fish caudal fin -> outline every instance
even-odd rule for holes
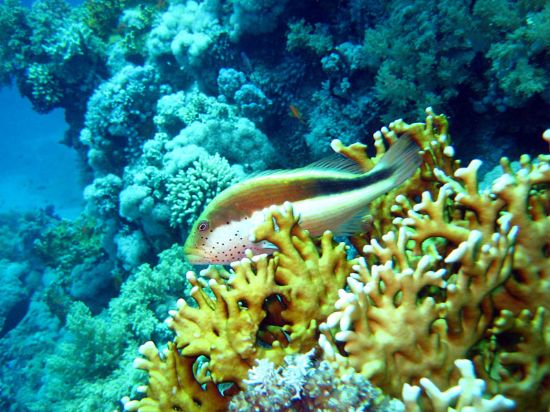
[[[399,185],[412,176],[423,161],[419,153],[420,148],[418,146],[409,135],[404,135],[393,144],[379,162],[368,174],[375,174],[383,171],[388,174],[392,184],[388,191]]]
[[[364,218],[368,213],[368,205],[371,201],[395,188],[412,176],[421,163],[422,159],[419,153],[419,148],[410,136],[405,135],[392,145],[376,166],[357,180],[356,182],[359,186],[363,186],[361,198],[362,206],[340,224],[334,231],[334,234],[348,236],[358,232],[363,224]]]

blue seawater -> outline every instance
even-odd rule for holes
[[[15,88],[4,88],[0,94],[2,137],[0,141],[0,151],[2,155],[2,179],[0,183],[0,211],[23,213],[45,208],[51,208],[62,217],[73,219],[77,217],[83,207],[82,192],[83,188],[80,172],[81,168],[76,152],[61,143],[66,127],[62,108],[46,115],[35,113],[27,100],[22,98]]]

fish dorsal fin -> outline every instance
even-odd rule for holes
[[[322,169],[335,171],[339,171],[356,174],[363,174],[364,172],[359,164],[352,160],[338,153],[333,153],[300,169]]]
[[[242,180],[243,182],[254,178],[269,176],[278,175],[288,173],[293,170],[291,169],[268,169],[270,170],[265,170],[261,171],[253,172],[249,174]]]
[[[275,169],[256,172],[250,174],[246,176],[245,181],[254,178],[286,174],[298,171],[317,170],[322,170],[337,171],[355,174],[363,174],[364,172],[359,164],[348,158],[338,153],[334,153],[319,160],[313,162],[305,166],[294,169]]]

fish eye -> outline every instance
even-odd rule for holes
[[[203,232],[209,229],[209,225],[208,221],[201,221],[198,225],[198,227],[197,227],[199,231]]]

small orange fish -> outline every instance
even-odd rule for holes
[[[297,107],[295,105],[291,104],[290,103],[289,108],[291,112],[291,115],[303,124],[306,125],[306,124],[301,113]]]
[[[373,169],[365,173],[360,171],[356,163],[345,157],[336,155],[332,158],[318,162],[300,169],[268,172],[233,185],[216,196],[199,217],[192,228],[184,246],[184,253],[191,264],[225,264],[244,258],[246,248],[255,253],[273,253],[275,246],[266,242],[256,242],[252,235],[254,228],[265,219],[263,210],[273,205],[281,206],[290,201],[295,211],[300,217],[300,224],[314,236],[319,236],[326,230],[330,230],[336,235],[350,235],[360,231],[362,218],[367,212],[367,205],[381,195],[399,185],[413,174],[421,162],[417,146],[409,136],[404,136],[395,143]]]

